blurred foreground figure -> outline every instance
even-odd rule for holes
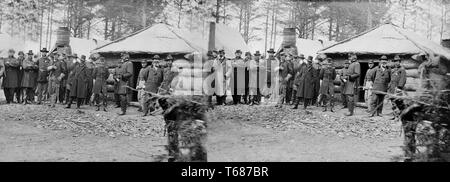
[[[168,136],[168,144],[167,148],[169,153],[169,162],[207,162],[207,152],[204,146],[207,138],[207,118],[205,113],[208,107],[207,105],[196,101],[185,98],[177,98],[172,97],[168,98],[159,98],[158,100],[159,104],[164,111],[163,115],[166,125],[166,129]]]

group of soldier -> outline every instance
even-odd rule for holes
[[[322,107],[325,113],[328,109],[334,113],[335,87],[335,82],[340,82],[341,94],[344,107],[349,109],[345,116],[354,116],[355,104],[360,88],[360,78],[365,80],[363,87],[365,91],[368,107],[367,111],[370,117],[381,114],[385,95],[397,95],[401,94],[406,82],[406,70],[400,65],[401,60],[398,55],[388,63],[387,56],[382,56],[379,61],[380,65],[375,68],[375,60],[369,63],[370,68],[363,79],[361,73],[361,67],[356,54],[349,54],[348,60],[344,64],[344,68],[338,74],[331,58],[321,56],[305,58],[303,54],[296,55],[291,51],[283,51],[276,55],[274,49],[267,50],[268,57],[264,59],[258,50],[254,55],[247,51],[242,58],[242,51],[236,50],[234,59],[226,59],[224,50],[208,51],[208,59],[211,64],[211,72],[214,76],[215,81],[214,94],[216,98],[217,105],[226,105],[226,90],[230,89],[234,104],[245,104],[254,105],[260,104],[262,97],[275,98],[277,103],[275,107],[280,108],[284,105],[293,105],[293,109],[297,109],[301,101],[305,110],[310,105]],[[394,97],[390,97],[396,116],[403,106],[402,102]],[[211,94],[207,102],[212,103]],[[229,78],[229,84],[226,83]]]
[[[54,52],[50,53],[45,47],[40,51],[40,55],[35,55],[31,50],[25,55],[23,51],[18,52],[18,58],[15,57],[15,50],[12,49],[8,51],[8,57],[3,59],[0,65],[0,75],[3,79],[2,86],[6,99],[6,103],[36,104],[40,105],[46,103],[52,108],[58,103],[67,105],[70,109],[72,104],[75,100],[78,108],[84,105],[90,105],[96,102],[97,110],[100,110],[100,103],[103,99],[104,111],[106,111],[106,81],[109,76],[109,72],[105,64],[105,59],[101,57],[99,58],[90,57],[90,61],[86,61],[86,56],[82,55],[79,59],[77,54],[68,54],[60,52]],[[16,100],[14,102],[14,95]]]

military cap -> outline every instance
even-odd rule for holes
[[[31,50],[29,50],[27,54],[30,55],[34,55],[33,51]]]
[[[399,55],[397,55],[394,57],[394,61],[401,61],[401,59]]]
[[[167,54],[166,60],[173,60],[173,57],[169,54],[168,56]]]
[[[380,59],[381,60],[387,60],[387,56],[383,55]]]
[[[267,51],[269,53],[275,53],[274,49],[272,48]]]
[[[301,59],[305,59],[305,58],[304,54],[300,54],[299,57]]]
[[[242,51],[240,50],[236,50],[235,54],[236,53],[242,53]]]
[[[247,52],[246,51],[245,56],[252,56],[251,52]]]
[[[154,54],[153,59],[160,59],[159,55],[155,55]]]
[[[22,55],[20,54],[24,55],[24,52],[23,51],[19,51],[18,54],[18,55]]]
[[[225,50],[224,49],[220,49],[219,52],[219,54],[225,54]]]
[[[255,56],[261,56],[260,51],[256,51],[254,55]]]
[[[374,60],[371,60],[367,63],[372,64],[376,63],[375,62]]]

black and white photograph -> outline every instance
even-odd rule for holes
[[[250,162],[249,167],[255,163],[292,162],[449,162],[450,156],[450,0],[158,0],[0,0],[0,162],[183,162]],[[236,167],[198,171],[190,167],[178,172],[182,176],[215,176],[228,171],[232,175],[241,175]],[[269,176],[273,174],[270,167],[251,168],[245,175]]]

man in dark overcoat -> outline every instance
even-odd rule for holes
[[[402,96],[404,87],[405,86],[407,77],[406,76],[406,70],[401,64],[401,60],[400,56],[396,55],[394,59],[392,60],[391,65],[391,80],[388,86],[388,93],[397,96]],[[398,99],[391,97],[390,99],[394,113],[394,117],[390,120],[394,120],[399,117],[400,114],[402,110],[406,109],[406,108],[405,104],[402,99]]]
[[[159,93],[164,94],[170,94],[172,88],[171,87],[172,82],[176,75],[177,74],[173,68],[173,57],[170,55],[169,54],[166,58],[166,66],[163,71],[164,73],[163,77],[163,81],[161,84],[159,91]]]
[[[391,73],[388,67],[387,66],[387,57],[385,56],[384,55],[380,61],[380,66],[376,68],[375,67],[375,72],[371,76],[369,79],[373,82],[373,85],[371,89],[372,91],[370,106],[371,109],[370,114],[371,112],[370,117],[372,117],[376,115],[379,116],[382,112],[383,108],[383,104],[386,93],[388,89],[388,85],[391,79]]]
[[[144,81],[145,79],[145,91],[153,93],[158,93],[160,87],[163,81],[164,71],[159,65],[161,60],[159,56],[155,55],[153,58],[152,65],[144,71],[143,76]],[[154,95],[148,93],[144,95],[144,106],[143,108],[144,116],[146,116],[157,108],[155,108],[156,103],[154,102],[155,100],[150,98]]]
[[[130,56],[128,53],[124,53],[123,55],[122,53],[122,63],[116,74],[117,86],[117,93],[120,97],[120,101],[121,113],[118,114],[122,116],[126,114],[126,111],[128,106],[129,100],[131,93],[127,87],[130,87],[130,81],[133,75],[134,71],[132,62],[130,60]]]
[[[349,67],[347,70],[347,76],[343,79],[346,80],[346,81],[344,93],[346,96],[348,103],[348,107],[349,113],[344,114],[347,116],[353,116],[354,112],[355,102],[355,98],[357,94],[357,90],[359,86],[359,81],[361,73],[361,68],[359,62],[358,63],[356,54],[351,54],[349,55],[350,63]]]
[[[304,103],[304,109],[306,109],[309,104],[310,104],[311,100],[314,96],[314,88],[312,87],[313,81],[313,75],[316,70],[315,69],[312,65],[312,60],[307,60],[307,63],[303,66],[300,69],[297,74],[296,74],[294,83],[297,89],[297,99],[295,105],[293,109],[298,109],[298,106],[301,99],[303,99]]]
[[[75,99],[77,104],[77,109],[81,109],[80,108],[83,102],[87,97],[87,84],[89,76],[85,60],[80,60],[80,63],[76,65],[76,66],[72,72],[72,76],[70,90],[70,99],[67,107],[65,108],[71,108],[71,104]]]
[[[292,68],[290,64],[286,61],[286,59],[281,59],[281,60],[278,67],[276,68],[274,73],[278,73],[279,74],[278,78],[279,86],[279,98],[276,106],[274,107],[282,108],[283,103],[286,101],[286,93],[287,95],[286,89],[292,76]],[[287,55],[287,60],[292,59],[290,58],[294,56],[289,54]],[[274,86],[275,84],[271,85]],[[276,65],[271,65],[274,66]]]
[[[334,81],[336,78],[336,73],[335,69],[332,65],[331,60],[332,59],[328,58],[322,62],[323,67],[320,71],[319,79],[323,81],[320,87],[319,93],[321,96],[319,102],[320,104],[323,100],[323,105],[324,109],[323,112],[327,112],[327,104],[331,105],[330,106],[331,112],[335,112],[333,111],[334,103]]]
[[[11,48],[8,52],[8,57],[4,59],[4,71],[3,76],[4,76],[2,84],[2,88],[4,89],[4,93],[6,100],[7,104],[14,103],[14,95],[17,88],[20,88],[19,81],[20,68],[21,66],[19,60],[14,57],[15,51]]]
[[[37,80],[39,67],[33,58],[34,53],[33,53],[31,49],[27,54],[27,58],[22,62],[23,75],[22,78],[21,86],[25,95],[24,103],[25,105],[31,102],[34,102],[34,94],[37,84]]]
[[[47,95],[48,85],[48,77],[49,75],[48,68],[51,64],[51,60],[49,59],[47,55],[48,51],[45,47],[41,51],[41,58],[39,58],[38,63],[39,70],[38,75],[37,84],[38,82],[37,89],[37,97],[38,105],[42,104],[42,99]]]
[[[25,55],[23,51],[19,51],[18,54],[18,60],[20,65],[18,75],[18,87],[14,90],[17,102],[18,103],[22,103],[24,100],[24,94],[22,94],[22,89],[21,85],[23,74],[22,62],[25,60]]]
[[[55,55],[56,57],[55,61],[52,64],[49,68],[49,73],[50,71],[49,78],[49,92],[51,96],[50,97],[50,105],[51,107],[55,107],[56,102],[60,99],[58,98],[60,95],[59,93],[62,79],[67,73],[67,68],[65,60],[64,62],[65,57],[65,53],[59,53]]]
[[[107,88],[106,86],[107,80],[110,74],[108,69],[105,64],[105,59],[104,57],[100,57],[97,61],[98,64],[96,66],[93,70],[92,76],[93,78],[93,90],[92,90],[94,97],[94,101],[97,107],[96,111],[100,111],[100,106],[102,101],[103,108],[103,112],[104,110],[106,113],[107,104]]]
[[[243,95],[245,94],[245,81],[241,78],[245,78],[245,70],[246,66],[242,57],[242,51],[238,49],[235,53],[236,57],[232,60],[232,71],[230,81],[230,86],[232,94],[233,101],[233,105],[242,104],[241,100]]]

